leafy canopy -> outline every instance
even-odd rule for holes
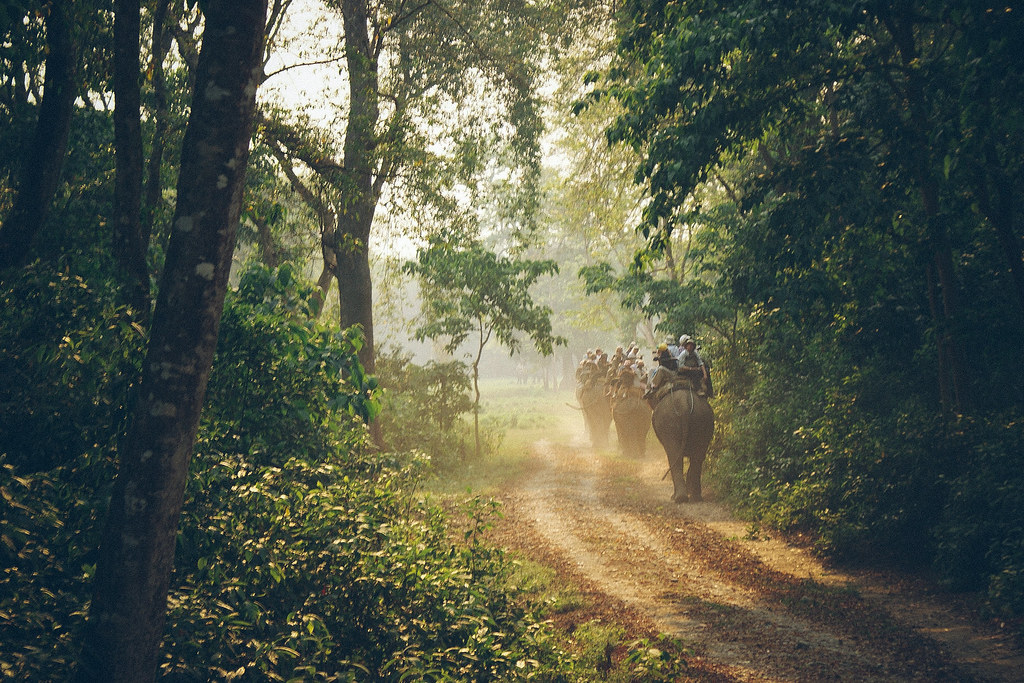
[[[552,260],[532,260],[501,256],[488,250],[478,239],[460,245],[445,236],[430,238],[427,247],[418,251],[418,262],[408,262],[405,267],[406,272],[419,276],[424,296],[424,323],[414,332],[417,340],[448,338],[444,349],[451,354],[475,331],[480,335],[481,346],[493,336],[513,353],[519,349],[521,342],[520,333],[525,333],[543,355],[551,355],[554,345],[567,343],[564,338],[553,335],[550,318],[551,308],[534,303],[529,292],[530,288],[542,275],[552,275],[558,272],[558,265]]]

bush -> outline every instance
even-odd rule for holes
[[[930,542],[933,521],[942,514],[947,476],[954,466],[942,444],[942,425],[921,407],[908,400],[898,405],[878,395],[890,380],[867,363],[861,371],[850,372],[852,362],[826,341],[812,339],[806,344],[771,350],[773,373],[762,372],[749,397],[738,405],[716,473],[731,497],[755,520],[787,532],[806,532],[815,537],[819,550],[837,558],[857,559],[871,557],[920,564],[929,562],[935,549]]]
[[[474,408],[470,395],[471,382],[467,365],[458,361],[439,363],[431,361],[421,367],[413,363],[411,357],[395,351],[377,354],[377,369],[384,392],[382,401],[385,407],[381,415],[382,431],[390,448],[397,451],[419,451],[425,454],[438,469],[447,469],[464,461],[471,446],[467,444],[468,430],[462,418]]]
[[[0,327],[0,441],[0,450],[20,472],[41,471],[69,463],[98,444],[110,448],[123,426],[129,390],[139,376],[145,341],[144,329],[130,319],[127,309],[118,303],[115,283],[99,280],[94,282],[37,264],[15,274],[0,292],[5,319]]]
[[[103,516],[115,470],[112,460],[94,452],[81,455],[75,462],[46,471],[17,475],[16,468],[0,456],[0,580],[0,680],[54,681],[67,679],[71,664],[75,661],[89,596],[89,585],[95,565]]]
[[[475,501],[468,510],[472,523],[462,543],[451,543],[443,514],[408,495],[415,474],[408,468],[379,470],[373,477],[354,476],[352,459],[314,462],[295,457],[280,466],[253,467],[234,459],[212,462],[194,478],[178,566],[179,586],[172,597],[166,669],[200,681],[236,673],[241,680],[347,680],[513,680],[551,668],[557,657],[541,627],[502,586],[506,570],[503,556],[481,544],[480,534],[487,523],[487,508]]]
[[[777,329],[770,342],[762,340],[753,357],[772,361],[756,361],[747,396],[721,411],[733,415],[712,472],[721,490],[753,520],[784,531],[808,533],[820,551],[836,559],[898,562],[920,568],[934,566],[939,576],[952,588],[985,591],[993,609],[1006,618],[1024,617],[1024,515],[1018,502],[1024,494],[1021,460],[1024,449],[1024,426],[1013,406],[1007,406],[1005,415],[983,419],[962,416],[944,419],[938,409],[904,388],[915,380],[913,366],[897,371],[881,357],[854,358],[847,346],[831,343],[828,333],[797,341]]]
[[[310,317],[314,291],[308,284],[298,281],[288,265],[272,271],[256,263],[243,270],[238,288],[228,292],[204,410],[201,439],[212,441],[217,449],[230,453],[243,453],[252,458],[295,444],[304,444],[312,452],[324,451],[335,439],[338,432],[347,429],[363,430],[364,421],[376,418],[380,406],[374,399],[376,379],[365,374],[355,358],[362,343],[356,330],[335,331]]]
[[[985,590],[994,609],[1002,616],[1019,619],[1024,617],[1024,510],[1019,502],[1024,498],[1024,471],[1021,460],[1024,450],[1024,422],[1012,416],[1003,416],[985,420],[962,419],[951,434],[950,449],[957,457],[957,475],[949,478],[947,504],[933,531],[938,551],[935,561],[937,571],[952,587]]]

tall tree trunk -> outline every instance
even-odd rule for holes
[[[139,62],[140,42],[140,0],[115,0],[113,88],[115,96],[114,124],[115,156],[114,218],[116,255],[127,282],[128,300],[136,310],[136,314],[148,319],[149,307],[149,273],[147,263],[148,239],[144,239],[141,216],[143,161]]]
[[[9,215],[0,228],[0,271],[8,267],[24,265],[27,260],[32,241],[43,225],[57,189],[66,153],[76,92],[77,50],[72,34],[70,2],[50,2],[45,22],[48,54],[45,65],[45,77],[43,94],[34,135],[25,155],[18,185],[18,193]]]
[[[953,268],[952,254],[945,225],[939,225],[937,185],[928,178],[920,178],[919,182],[930,248],[941,297],[941,307],[935,320],[937,327],[940,371],[948,376],[952,403],[946,402],[946,407],[959,413],[969,406],[966,363],[955,326],[960,314],[959,298]]]
[[[890,14],[883,18],[897,48],[905,73],[905,104],[909,118],[905,136],[911,166],[910,170],[915,176],[924,216],[927,242],[931,251],[942,307],[933,307],[937,329],[940,373],[949,376],[952,402],[944,407],[960,413],[970,406],[966,367],[962,345],[957,343],[957,325],[961,314],[948,231],[939,213],[939,186],[930,141],[930,129],[926,90],[916,64],[919,57],[915,41],[914,24],[917,18],[907,15]]]
[[[267,10],[266,0],[238,3],[231,0],[210,0],[206,8],[206,26],[193,94],[191,114],[184,141],[173,229],[153,320],[151,338],[138,397],[120,453],[120,464],[99,556],[77,680],[110,683],[152,681],[156,675],[177,531],[188,469],[216,343],[241,206]]]
[[[480,324],[479,331],[478,348],[476,356],[472,364],[473,376],[474,398],[474,426],[475,448],[475,458],[477,462],[480,462],[482,450],[482,445],[479,427],[480,401],[481,395],[479,387],[479,369],[483,350],[486,345],[482,320],[477,322]]]
[[[341,190],[348,200],[339,217],[339,233],[348,237],[338,249],[338,268],[336,275],[339,285],[340,319],[341,327],[361,324],[366,343],[358,356],[368,373],[375,371],[374,337],[372,307],[372,283],[370,275],[368,243],[377,200],[374,181],[375,159],[375,129],[379,119],[378,57],[370,42],[366,0],[343,0],[342,5],[349,83],[350,109],[346,131]]]
[[[147,165],[143,196],[142,236],[148,242],[153,230],[155,220],[163,203],[162,194],[161,171],[165,146],[164,141],[168,131],[168,112],[166,80],[163,63],[170,49],[171,42],[169,33],[166,29],[170,0],[157,0],[153,22],[151,71],[154,96],[154,128],[150,154]]]
[[[954,406],[953,395],[949,376],[945,369],[951,364],[947,337],[943,334],[942,330],[936,329],[935,333],[936,351],[936,373],[938,381],[939,399],[943,406]],[[928,300],[930,313],[933,321],[937,321],[941,319],[934,273],[935,267],[933,263],[928,263],[925,268]]]
[[[364,345],[358,355],[360,362],[368,373],[375,372],[374,333],[372,311],[372,285],[368,254],[365,244],[353,247],[346,243],[341,245],[336,253],[337,263],[335,273],[339,288],[340,324],[343,329],[358,324],[363,331]]]
[[[323,267],[317,281],[316,308],[316,317],[319,318],[325,306],[330,287],[338,268],[337,241],[337,214],[325,204],[321,204],[325,210],[320,216],[321,248]]]

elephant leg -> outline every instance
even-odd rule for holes
[[[688,431],[686,423],[679,420],[672,410],[670,405],[661,402],[652,417],[652,424],[655,434],[665,450],[674,490],[671,501],[678,503],[684,503],[689,500],[686,492],[684,471],[683,467]]]
[[[689,464],[686,475],[686,489],[692,502],[702,502],[701,482],[702,470],[704,456],[699,457],[692,457],[688,458]]]
[[[680,451],[678,454],[674,453],[668,455],[668,462],[673,484],[674,491],[671,500],[676,503],[684,503],[688,502],[688,496],[686,490],[686,486],[683,469],[683,456]]]

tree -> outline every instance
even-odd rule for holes
[[[311,205],[318,216],[327,216],[332,229],[324,230],[324,253],[339,284],[340,324],[344,327],[361,324],[367,342],[359,357],[370,372],[374,366],[372,292],[369,262],[369,244],[380,201],[390,198],[389,214],[395,216],[403,199],[416,204],[419,212],[452,212],[454,188],[467,189],[488,164],[501,165],[522,199],[505,206],[514,223],[528,224],[535,200],[540,115],[534,89],[539,60],[570,21],[558,7],[526,2],[492,2],[408,3],[391,0],[330,0],[326,4],[338,12],[345,27],[344,48],[348,93],[342,145],[332,146],[329,141],[343,136],[302,130],[278,117],[266,116],[263,137],[282,154],[299,161],[333,191],[325,198],[317,198]],[[496,148],[507,152],[498,162]]]
[[[453,353],[473,335],[475,339],[475,349],[471,357],[474,391],[474,429],[477,458],[481,453],[479,426],[480,393],[479,386],[480,362],[484,348],[493,337],[513,354],[521,347],[520,333],[528,336],[541,355],[551,355],[554,345],[565,345],[566,339],[552,334],[549,308],[535,304],[528,291],[540,276],[557,274],[557,264],[550,260],[530,260],[501,256],[486,249],[479,240],[456,240],[443,236],[430,239],[427,246],[418,251],[418,261],[406,263],[405,271],[419,277],[423,296],[423,316],[426,322],[415,330],[416,340],[443,340],[446,353]]]
[[[155,678],[178,524],[189,463],[212,362],[233,251],[250,140],[267,8],[266,1],[239,4],[227,0],[212,0],[205,6],[206,26],[192,98],[192,110],[184,143],[172,237],[160,286],[143,377],[124,442],[120,448],[120,464],[94,580],[93,597],[77,678],[81,681],[141,681]]]
[[[129,292],[128,298],[135,308],[137,316],[148,317],[150,296],[149,287],[150,277],[147,263],[148,233],[144,233],[141,213],[143,184],[143,159],[139,57],[140,49],[140,0],[115,0],[113,89],[116,101],[114,115],[116,164],[114,214],[115,249]]]
[[[39,105],[38,117],[31,143],[26,147],[14,205],[0,228],[0,270],[24,264],[28,257],[32,241],[44,223],[58,185],[66,153],[76,93],[76,78],[79,56],[74,34],[73,11],[70,3],[55,1],[44,3],[40,11],[45,12],[47,53],[42,100]]]
[[[722,490],[753,514],[782,528],[807,528],[836,553],[903,553],[911,545],[953,581],[988,581],[997,601],[1019,588],[1020,554],[1006,551],[1008,534],[981,521],[1008,517],[990,491],[1019,491],[1019,469],[1021,452],[1011,426],[1020,424],[1024,393],[1020,356],[1022,257],[1020,237],[1021,146],[1020,51],[1013,47],[1022,30],[1020,13],[1003,3],[988,6],[963,0],[855,2],[722,0],[639,1],[626,4],[617,55],[595,95],[610,94],[624,109],[608,136],[631,145],[641,157],[636,176],[648,197],[640,229],[649,242],[640,265],[666,262],[681,235],[702,225],[711,270],[679,301],[688,313],[711,314],[717,301],[734,306],[735,355],[718,366],[739,390],[720,398],[725,427],[719,456]],[[963,453],[992,454],[992,466],[963,470]],[[605,286],[629,285],[594,270],[593,283]],[[673,300],[651,295],[646,304]]]
[[[762,228],[772,223],[780,243],[788,240],[788,258],[780,258],[776,281],[791,280],[797,272],[792,257],[809,266],[813,251],[839,244],[850,225],[884,239],[895,215],[901,239],[910,239],[919,292],[929,300],[938,392],[949,415],[968,408],[978,399],[959,341],[971,326],[972,312],[962,301],[982,296],[983,278],[966,285],[965,256],[978,248],[1006,255],[998,276],[1011,294],[1020,280],[1021,244],[1011,235],[1019,213],[1011,196],[1021,157],[1009,149],[1019,137],[1014,124],[987,126],[996,110],[1002,122],[1020,120],[1020,100],[1010,95],[1020,65],[1007,49],[1022,27],[1017,12],[994,12],[970,2],[794,2],[783,11],[762,0],[728,3],[712,1],[676,3],[632,2],[616,62],[604,91],[621,101],[626,112],[608,132],[611,139],[629,143],[645,156],[637,172],[651,196],[641,226],[656,251],[666,242],[665,235],[680,225],[693,192],[732,160],[741,160],[750,173],[733,189],[740,213]],[[824,167],[834,180],[843,175],[842,163],[850,163],[843,187],[885,200],[865,204],[879,213],[872,215],[850,203],[842,212],[809,190],[829,189],[820,183]],[[733,281],[743,290],[745,280],[764,278],[750,271]],[[993,225],[983,226],[969,214],[979,209]],[[969,166],[974,183],[957,175]],[[799,218],[802,230],[794,230],[792,219]],[[1017,301],[1001,304],[1011,313]],[[838,286],[839,274],[828,274]]]

